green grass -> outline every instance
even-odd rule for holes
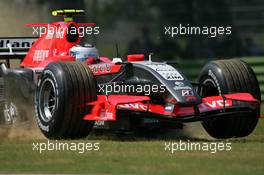
[[[169,174],[201,174],[205,175],[209,174],[220,175],[225,174],[229,175],[254,174],[263,174],[264,170],[264,119],[260,119],[259,123],[255,131],[250,136],[239,139],[224,140],[233,144],[231,151],[219,151],[213,154],[208,151],[175,151],[173,154],[165,150],[164,144],[170,142],[179,142],[181,138],[172,139],[152,138],[148,139],[140,137],[132,137],[100,136],[91,135],[90,139],[75,141],[74,142],[100,142],[100,151],[91,151],[81,154],[75,151],[45,151],[41,153],[32,150],[32,142],[48,142],[44,139],[28,139],[24,138],[10,139],[3,139],[0,145],[0,173],[63,173],[96,174],[150,174],[156,175],[160,174],[164,175]],[[202,139],[196,138],[196,132],[192,136],[182,138],[186,143],[189,139],[194,142],[222,142],[223,140],[215,140],[208,138]]]
[[[200,138],[200,134],[201,130],[193,131],[190,136],[178,137],[172,137],[168,140],[163,137],[153,138],[148,139],[140,137],[118,137],[110,135],[102,136],[97,136],[93,135],[89,138],[85,140],[73,141],[76,142],[96,142],[100,143],[100,151],[92,151],[81,154],[75,151],[46,151],[41,154],[32,150],[32,142],[47,142],[47,140],[41,139],[18,138],[8,139],[0,139],[0,173],[62,173],[95,174],[149,174],[154,175],[159,174],[163,175],[170,174],[187,174],[220,175],[224,174],[228,175],[255,174],[263,174],[264,170],[264,117],[259,122],[257,127],[253,133],[247,137],[238,139],[224,140],[232,143],[232,151],[223,151],[213,154],[209,152],[195,151],[175,151],[173,154],[164,150],[164,146],[165,142],[175,142],[179,143],[180,139],[186,142],[190,140],[194,142],[222,142],[222,140],[212,140],[207,136]],[[264,115],[264,109],[261,114]]]
[[[264,128],[264,122],[262,118],[257,128],[253,134],[248,137],[240,139],[232,139],[232,150],[219,152],[213,154],[209,152],[193,151],[176,151],[172,154],[164,150],[164,143],[170,141],[152,139],[148,140],[144,139],[120,140],[93,136],[92,140],[80,140],[83,142],[100,142],[100,150],[88,152],[82,154],[72,151],[54,151],[50,152],[46,151],[41,154],[36,151],[32,151],[32,142],[46,142],[46,140],[29,140],[20,138],[16,140],[4,140],[0,146],[0,173],[67,173],[112,174],[175,174],[181,173],[188,174],[228,174],[232,175],[239,174],[263,174],[264,170],[263,161],[264,163]],[[173,142],[179,142],[179,140],[170,140]],[[207,141],[212,143],[212,140]]]

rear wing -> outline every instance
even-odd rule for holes
[[[0,60],[5,60],[6,63],[9,68],[10,66],[10,60],[23,60],[23,59],[27,54],[27,53],[34,43],[38,38],[36,37],[0,37]]]

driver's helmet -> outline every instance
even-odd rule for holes
[[[86,62],[88,58],[89,59],[99,59],[99,53],[97,49],[97,48],[90,44],[85,43],[85,44],[73,46],[70,50],[70,55],[74,57],[77,61]]]

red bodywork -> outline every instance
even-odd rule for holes
[[[118,95],[110,95],[107,97],[103,95],[98,95],[98,101],[87,104],[93,106],[92,114],[88,114],[83,118],[86,120],[116,120],[116,110],[121,109],[144,112],[147,112],[164,116],[169,116],[175,118],[179,117],[192,116],[197,113],[196,109],[197,105],[184,107],[180,105],[175,104],[174,108],[171,112],[167,112],[164,105],[153,104],[149,102],[149,97],[145,96],[140,96]],[[253,105],[257,106],[261,103],[248,93],[236,93],[234,94],[228,94],[221,96],[216,96],[206,97],[202,99],[202,103],[198,105],[198,108],[199,113],[222,109],[224,110],[235,106],[233,102],[236,101],[249,102]]]
[[[67,39],[67,32],[65,32],[69,26],[74,26],[78,27],[78,25],[74,22],[57,22],[50,25],[50,28],[55,29],[57,29],[57,32],[52,32],[48,30],[36,41],[21,64],[22,67],[32,67],[43,68],[47,66],[50,62],[59,61],[74,61],[73,57],[69,56],[69,49],[80,42],[80,38],[73,42],[68,42]]]
[[[247,93],[236,93],[234,94],[226,94],[222,96],[215,96],[203,98],[201,104],[197,105],[184,107],[174,102],[168,111],[164,105],[154,104],[150,103],[150,98],[146,96],[112,95],[107,96],[105,95],[98,95],[98,101],[86,104],[92,107],[91,113],[84,116],[84,120],[101,120],[105,121],[109,120],[111,121],[116,120],[116,112],[118,109],[145,112],[158,115],[169,116],[175,118],[194,115],[198,112],[201,113],[215,110],[232,108],[234,105],[234,101],[243,101],[250,102],[258,106],[260,102]],[[55,22],[49,26],[51,26],[58,29],[57,33],[50,34],[48,31],[36,41],[21,64],[21,67],[40,68],[45,68],[49,63],[57,61],[76,61],[73,57],[69,55],[69,49],[71,48],[80,42],[80,37],[79,37],[73,41],[68,41],[67,36],[67,32],[60,33],[71,26],[78,28],[78,24],[74,22]],[[110,59],[106,57],[100,57],[101,63],[99,64],[93,64],[93,60],[87,62],[95,76],[118,73],[122,66],[119,64],[112,63]],[[132,55],[128,56],[128,61],[143,61],[145,56],[140,54],[138,55]],[[33,26],[43,26],[43,24],[30,25]]]

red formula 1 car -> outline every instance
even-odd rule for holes
[[[185,122],[201,121],[206,131],[215,138],[222,138],[243,137],[248,135],[255,129],[260,113],[260,92],[258,82],[254,73],[248,64],[238,59],[212,61],[205,65],[198,77],[198,83],[191,83],[171,62],[152,62],[151,57],[146,61],[143,54],[128,55],[125,62],[118,58],[111,59],[104,57],[99,57],[97,49],[93,46],[88,44],[80,44],[80,36],[78,32],[79,25],[72,20],[73,15],[83,14],[82,10],[61,10],[53,12],[54,15],[61,15],[65,17],[65,21],[52,23],[48,25],[56,29],[52,34],[47,32],[32,45],[27,53],[15,50],[14,45],[21,45],[27,40],[17,41],[8,45],[10,53],[2,53],[2,56],[25,56],[21,64],[21,68],[13,69],[7,68],[5,64],[1,64],[0,71],[4,81],[4,88],[6,96],[6,100],[2,106],[4,117],[7,121],[14,121],[19,115],[24,116],[33,93],[35,104],[36,120],[40,129],[46,137],[55,139],[80,138],[87,136],[96,122],[96,128],[105,127],[118,130],[135,128],[142,125],[159,126],[178,126]],[[63,33],[60,31],[68,31]]]

